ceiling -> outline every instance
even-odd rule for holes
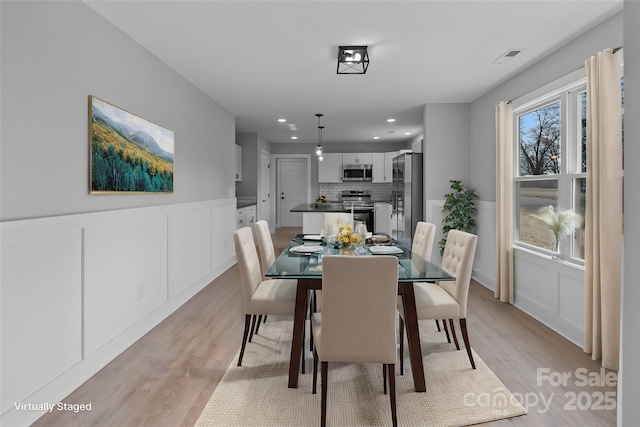
[[[322,113],[323,141],[340,143],[359,142],[392,142],[406,141],[422,133],[422,106],[428,103],[466,103],[472,101],[622,9],[622,0],[590,1],[569,0],[561,1],[271,1],[85,1],[88,5],[179,73],[235,116],[237,132],[256,132],[272,143],[316,143],[318,136],[316,113]],[[370,66],[365,75],[336,75],[337,51],[340,45],[369,45]],[[491,63],[510,49],[525,49],[508,63],[499,65]],[[398,119],[392,125],[385,120],[391,117]],[[280,117],[288,119],[286,124],[277,123]]]

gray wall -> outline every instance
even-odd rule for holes
[[[640,2],[625,0],[624,5],[624,57],[625,79],[625,185],[624,201],[625,205],[623,282],[622,295],[622,322],[621,339],[622,345],[618,404],[618,426],[636,425],[640,419],[640,407],[637,402],[640,390],[640,335],[637,330],[640,323],[640,288],[637,283],[640,276],[640,244],[640,225],[638,221],[640,214],[640,169],[638,165],[640,161],[640,100]]]
[[[602,23],[511,79],[471,103],[470,132],[471,143],[468,157],[474,160],[469,164],[470,178],[476,188],[481,199],[487,201],[495,201],[495,178],[496,174],[495,149],[495,107],[501,100],[511,100],[526,94],[583,67],[586,59],[600,51],[622,45],[623,38],[622,29],[622,13],[618,13]]]
[[[236,195],[241,196],[257,196],[258,168],[258,146],[257,142],[258,138],[258,133],[239,133],[235,135],[237,144],[243,147],[242,160],[242,181],[236,182]]]
[[[444,195],[450,191],[450,180],[460,180],[469,188],[475,188],[475,184],[470,186],[469,177],[469,139],[469,125],[470,109],[469,104],[426,104],[424,111],[424,142],[423,146],[424,180],[424,200],[439,200],[444,199]]]
[[[81,2],[18,2],[2,1],[1,26],[1,108],[1,221],[9,220],[225,198],[233,195],[234,148],[235,120],[233,116],[146,50]],[[174,194],[168,195],[89,195],[88,95],[93,95],[175,132]]]

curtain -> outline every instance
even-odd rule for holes
[[[591,354],[593,360],[602,360],[602,367],[617,370],[619,365],[621,264],[622,248],[622,115],[621,107],[620,64],[610,48],[585,61],[587,76],[587,179],[585,229],[585,328],[584,351]]]
[[[513,109],[510,103],[503,100],[496,108],[496,243],[496,268],[494,297],[503,302],[513,303],[513,167],[514,158],[513,149]]]

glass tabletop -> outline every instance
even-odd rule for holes
[[[341,250],[333,245],[327,244],[323,241],[305,245],[302,239],[302,235],[297,235],[287,246],[275,261],[266,274],[267,277],[310,278],[322,277],[322,258],[326,255],[341,255]],[[419,255],[414,254],[408,249],[396,243],[389,246],[372,246],[367,244],[353,251],[353,256],[379,256],[371,251],[380,251],[375,248],[396,248],[400,252],[392,254],[398,258],[399,263],[398,272],[399,282],[440,281],[452,281],[456,279],[434,263],[425,260]]]

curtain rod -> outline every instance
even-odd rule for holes
[[[623,45],[612,49],[612,53],[615,54],[622,49],[623,49]],[[511,99],[506,103],[510,104],[515,100],[516,100],[527,94],[524,94],[517,97]],[[584,66],[582,66],[573,71],[567,74],[570,74],[584,68]]]

